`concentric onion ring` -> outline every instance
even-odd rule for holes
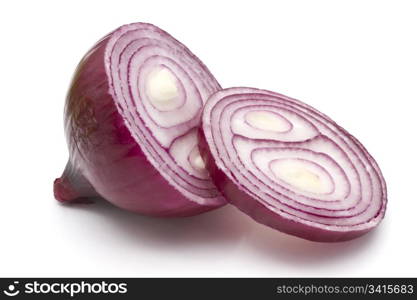
[[[85,55],[78,68],[67,99],[66,124],[70,153],[70,162],[63,176],[55,182],[55,197],[61,201],[69,201],[78,198],[97,194],[118,206],[144,214],[155,216],[189,216],[219,207],[226,203],[210,179],[198,150],[197,128],[200,124],[202,108],[208,96],[222,88],[203,63],[182,44],[167,33],[151,24],[136,23],[120,27],[102,39]],[[83,182],[84,189],[79,189],[79,182]]]
[[[257,221],[287,233],[315,241],[338,241],[351,239],[366,233],[377,225],[384,216],[387,199],[386,186],[380,170],[376,163],[360,143],[328,117],[300,101],[269,91],[247,88],[231,88],[216,93],[209,98],[204,109],[202,131],[200,135],[200,149],[209,171],[215,183],[229,201]]]
[[[219,84],[200,61],[185,47],[165,32],[152,25],[142,23],[125,26],[113,34],[106,49],[106,55],[108,62],[106,70],[110,79],[111,90],[120,112],[123,116],[129,129],[152,164],[161,174],[167,180],[183,194],[200,204],[215,204],[223,201],[209,178],[205,169],[193,164],[194,160],[187,159],[193,152],[197,145],[197,127],[200,123],[201,113],[205,100],[214,92],[220,89]]]

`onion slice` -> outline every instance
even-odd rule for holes
[[[357,140],[328,117],[302,102],[273,92],[250,88],[231,88],[217,92],[208,99],[203,112],[202,130],[199,131],[200,151],[215,184],[229,201],[258,222],[292,235],[315,241],[330,242],[349,240],[364,234],[379,224],[385,213],[387,198],[386,186],[380,170],[373,158]]]
[[[67,202],[86,197],[99,196],[120,207],[151,216],[189,216],[219,207],[226,203],[210,179],[198,149],[197,129],[200,124],[202,108],[208,96],[221,88],[216,80],[203,63],[182,44],[164,31],[150,24],[138,23],[120,27],[102,39],[87,53],[78,66],[67,97],[65,112],[65,123],[70,159],[63,176],[54,182],[55,197],[60,201]]]

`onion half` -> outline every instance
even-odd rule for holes
[[[386,186],[381,171],[374,160],[358,140],[352,136],[328,117],[302,102],[273,92],[249,88],[231,88],[217,92],[208,99],[203,112],[202,128],[199,132],[200,144],[200,151],[215,184],[229,201],[258,222],[292,235],[315,241],[332,242],[347,240],[360,236],[377,226],[384,216],[387,200]]]
[[[63,175],[54,181],[54,193],[57,200],[64,202],[75,201],[86,197],[99,196],[122,208],[153,216],[185,216],[194,215],[224,205],[225,201],[211,181],[198,149],[197,129],[200,124],[203,105],[209,95],[220,89],[220,85],[202,62],[182,44],[162,30],[150,24],[138,23],[122,26],[102,39],[87,53],[78,66],[67,97],[65,112],[65,126],[70,158]]]

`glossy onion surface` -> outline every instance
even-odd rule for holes
[[[65,125],[70,155],[70,159],[62,177],[54,182],[54,193],[59,202],[75,201],[93,196],[99,196],[122,208],[153,216],[187,216],[197,214],[224,205],[225,201],[211,181],[199,152],[197,141],[197,129],[200,124],[202,108],[207,98],[214,92],[220,89],[220,85],[202,62],[183,45],[164,31],[150,24],[138,23],[120,27],[102,39],[87,53],[78,66],[68,94],[65,111]]]

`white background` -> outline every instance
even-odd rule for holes
[[[417,276],[416,241],[417,217],[417,133],[417,7],[414,1],[196,1],[82,1],[2,1],[0,5],[0,103],[0,190],[0,276]],[[302,100],[326,113],[361,140],[380,165],[388,184],[389,196],[387,216],[377,230],[361,238],[349,242],[334,244],[315,243],[291,237],[255,223],[231,206],[192,218],[169,220],[147,218],[122,211],[105,203],[86,206],[61,206],[53,199],[52,182],[63,170],[68,155],[64,137],[62,119],[64,100],[71,76],[80,58],[99,38],[120,25],[138,21],[150,22],[164,29],[185,44],[204,61],[223,86],[250,86],[274,90]]]

